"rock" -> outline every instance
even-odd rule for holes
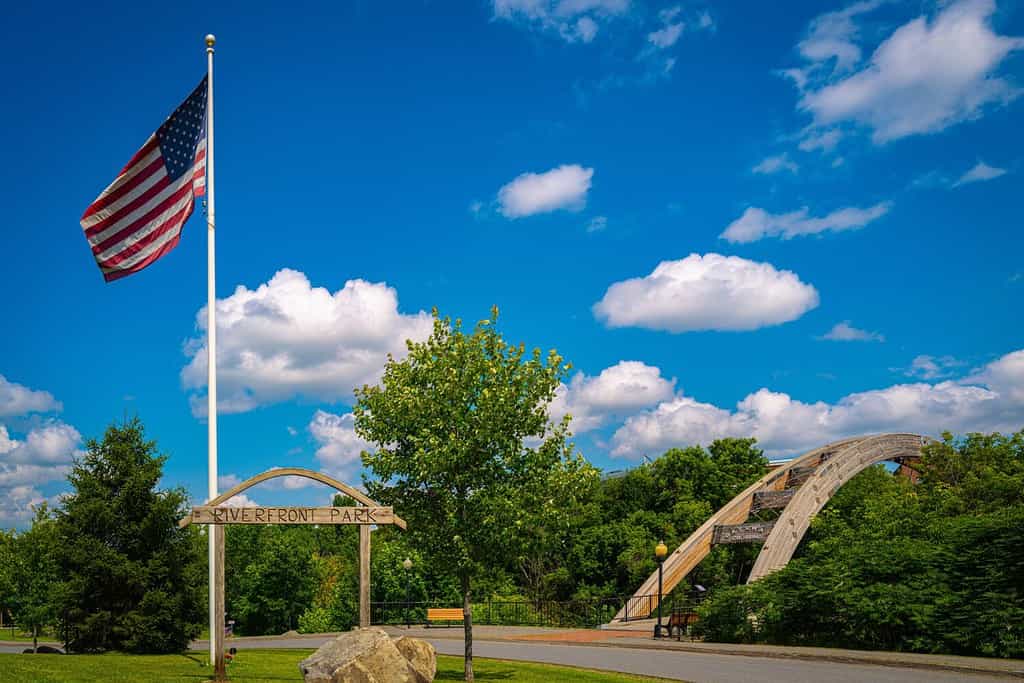
[[[282,636],[280,637],[296,637],[300,635],[297,631],[293,630],[289,630],[280,635]]]
[[[434,647],[424,640],[403,636],[395,639],[394,644],[408,662],[411,669],[417,674],[417,683],[432,683],[436,673],[436,652]]]
[[[350,631],[325,644],[309,657],[300,662],[299,667],[306,683],[432,683],[436,668],[436,660],[433,647],[424,642],[408,638],[398,639],[405,642],[399,648],[382,629],[368,628]]]

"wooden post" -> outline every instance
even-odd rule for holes
[[[216,550],[216,574],[214,587],[215,593],[215,604],[214,623],[216,627],[211,636],[211,642],[214,649],[214,678],[218,681],[227,681],[226,671],[224,639],[225,607],[225,577],[224,572],[225,550],[225,530],[223,526],[217,525],[209,525],[210,533],[215,534],[214,539]]]
[[[370,535],[370,525],[359,525],[359,628],[366,628],[370,626],[370,548],[371,544]]]

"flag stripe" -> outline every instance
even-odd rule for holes
[[[143,269],[154,262],[177,246],[180,240],[180,233],[174,236],[174,238],[165,244],[157,251],[152,254],[143,261],[128,269],[104,269],[102,270],[105,281],[110,282],[120,279]]]
[[[145,218],[143,230],[126,231],[125,236],[119,240],[112,240],[93,249],[97,261],[102,265],[113,265],[125,253],[130,254],[134,245],[145,242],[151,235],[159,232],[170,218],[178,213],[186,205],[192,203],[193,199],[190,188],[187,184],[155,210],[159,212]]]
[[[103,263],[99,265],[105,270],[111,270],[116,269],[120,270],[127,269],[137,266],[168,240],[177,236],[185,220],[191,215],[192,205],[186,205],[181,211],[165,223],[159,234],[153,233],[150,239],[133,247],[133,252],[129,255],[120,257],[116,263]]]
[[[125,187],[137,174],[146,169],[161,156],[155,133],[115,179],[88,208],[83,216],[83,218],[105,207],[110,203],[114,201],[124,192],[130,189],[130,185]]]
[[[133,203],[136,198],[147,190],[162,177],[167,175],[161,158],[157,158],[138,175],[134,178],[132,183],[123,185],[118,198],[103,208],[98,210],[80,221],[87,234],[95,234],[98,224],[118,219],[126,206]]]
[[[176,187],[171,185],[165,170],[161,168],[152,177],[152,181],[138,187],[138,193],[133,196],[130,202],[115,213],[86,231],[90,245],[95,246],[104,241],[151,210],[155,206],[165,199],[167,195],[175,191]]]

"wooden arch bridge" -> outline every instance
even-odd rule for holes
[[[714,545],[727,543],[764,542],[748,578],[749,584],[785,566],[790,560],[814,517],[841,486],[867,467],[885,461],[894,462],[899,466],[897,473],[916,480],[917,473],[913,466],[921,458],[921,448],[930,440],[926,437],[905,432],[849,438],[828,444],[778,466],[738,495],[713,515],[663,561],[663,594],[668,594],[706,557]],[[656,570],[637,590],[632,599],[613,617],[612,624],[637,617],[629,612],[630,604],[646,598],[651,613],[657,607],[658,575]],[[775,521],[746,523],[750,515],[765,509],[777,509],[782,511]]]

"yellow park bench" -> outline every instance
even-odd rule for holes
[[[699,620],[699,616],[695,611],[689,610],[674,609],[671,614],[668,623],[668,636],[672,637],[673,630],[675,630],[677,639],[680,639],[684,633],[689,635],[690,627]]]
[[[445,621],[449,627],[453,621],[463,621],[464,616],[462,608],[427,608],[427,626],[429,627],[431,623],[436,622]]]

